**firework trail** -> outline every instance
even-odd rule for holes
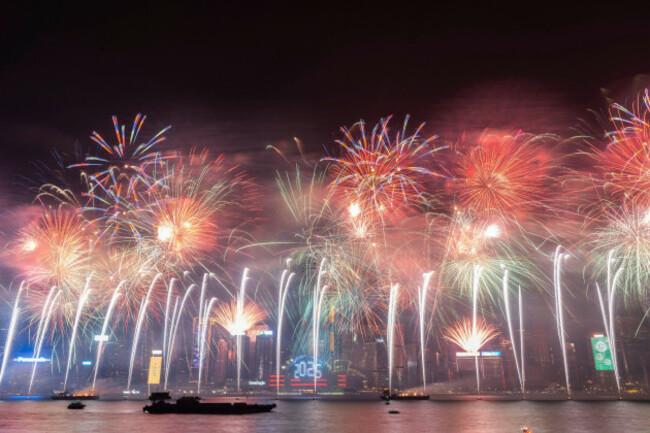
[[[180,322],[181,314],[185,307],[187,301],[194,288],[198,288],[197,284],[192,284],[186,290],[178,310],[174,309],[174,316],[172,317],[172,321],[170,329],[170,339],[165,358],[165,371],[164,388],[167,389],[167,386],[171,363],[174,352],[175,344],[176,339]]]
[[[554,292],[556,320],[558,335],[563,357],[564,368],[564,372],[567,390],[567,398],[571,400],[571,390],[569,378],[569,370],[566,349],[566,345],[564,321],[564,306],[562,296],[562,279],[561,281],[562,270],[561,266],[563,261],[570,255],[562,252],[562,246],[558,246],[554,254],[553,264],[554,276]]]
[[[150,303],[150,295],[157,281],[163,274],[157,274],[152,281],[146,296],[142,301],[138,315],[132,344],[127,383],[127,390],[131,390],[131,383],[134,363],[142,326]]]
[[[200,395],[204,362],[206,356],[207,330],[209,327],[210,314],[214,305],[217,301],[217,297],[213,297],[208,301],[206,301],[205,305],[201,307],[199,318],[199,326],[200,330],[199,333],[200,337],[199,362],[199,368],[197,386],[197,394]],[[238,344],[238,365],[241,361],[241,357]],[[239,364],[238,366],[238,392],[239,390]]]
[[[169,327],[171,323],[171,320],[169,316],[172,297],[174,285],[177,280],[173,277],[169,283],[168,289],[167,300],[165,306],[165,313],[163,325],[164,325],[163,336],[163,355],[168,353],[167,347],[168,343],[169,331]]]
[[[432,275],[433,275],[433,271],[431,271],[423,274],[423,283],[418,292],[418,304],[419,320],[420,342],[423,384],[423,391],[426,391],[426,374],[425,351],[426,344],[425,333],[425,321],[426,303],[427,293]]]
[[[280,376],[281,356],[282,328],[286,299],[291,282],[295,274],[287,269],[284,269],[282,273],[279,285],[278,298],[277,328],[276,343],[276,395],[279,395],[280,379],[279,381]],[[287,259],[287,267],[289,267],[290,259]]]
[[[48,296],[47,300],[43,308],[43,313],[48,312],[42,316],[42,321],[39,322],[39,328],[37,332],[36,339],[35,349],[33,357],[35,360],[33,364],[28,391],[28,395],[31,395],[32,388],[36,373],[36,369],[38,364],[37,360],[40,358],[42,347],[49,324],[51,321],[52,314],[59,297],[62,292],[53,287],[49,294],[56,293],[53,297]]]
[[[518,377],[522,391],[522,396],[524,393],[524,384],[523,379],[522,372],[515,342],[512,322],[510,310],[509,292],[508,281],[508,276],[509,272],[508,269],[504,269],[503,284],[503,296],[510,341],[511,343]],[[521,291],[519,287],[519,295]],[[521,346],[521,347],[523,351],[523,346]],[[520,313],[521,316],[521,310]]]
[[[95,363],[95,368],[93,376],[92,390],[94,393],[97,376],[101,363],[101,357],[103,353],[103,348],[104,338],[107,338],[107,333],[112,313],[115,308],[118,298],[120,295],[120,290],[125,282],[121,281],[116,287],[111,298],[104,320],[102,327],[100,340],[98,342],[96,358]]]
[[[321,309],[325,293],[329,290],[327,285],[322,286],[322,278],[326,271],[324,267],[326,260],[327,259],[323,258],[318,268],[317,281],[313,291],[312,312],[312,341],[314,377],[314,396],[317,392],[318,368],[318,349],[320,338],[319,330],[321,317]]]
[[[13,306],[12,313],[5,343],[2,363],[0,369],[0,383],[1,385],[6,369],[7,363],[11,353],[12,346],[20,313],[19,303],[21,294],[26,285],[24,281],[22,281],[18,290]]]
[[[387,323],[387,339],[388,351],[389,367],[388,376],[389,386],[389,395],[392,391],[392,383],[393,361],[393,355],[394,345],[396,316],[397,312],[396,309],[399,292],[399,284],[391,284]]]
[[[88,288],[93,275],[92,276],[92,272],[87,278],[85,286],[80,296],[75,317],[71,335],[70,338],[68,355],[63,388],[65,392],[67,389],[67,384],[70,367],[74,351],[76,340],[77,331],[79,323],[80,318],[85,305],[88,298],[92,289]]]
[[[595,283],[605,331],[610,349],[617,388],[619,396],[621,392],[620,379],[618,368],[616,341],[615,320],[615,297],[618,280],[624,269],[620,267],[612,274],[611,266],[614,261],[614,251],[611,251],[608,258],[606,297],[604,301],[599,284]]]

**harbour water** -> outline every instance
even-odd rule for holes
[[[481,433],[519,433],[522,426],[527,426],[535,433],[595,433],[650,432],[650,403],[625,401],[595,401],[590,402],[570,401],[436,401],[392,402],[390,406],[378,401],[331,401],[306,399],[279,401],[273,413],[243,416],[179,415],[150,415],[142,412],[145,401],[91,401],[83,411],[66,409],[68,402],[44,400],[0,400],[0,432],[7,433],[68,432],[135,432],[144,433],[199,432],[204,433],[217,431],[230,433],[251,432],[277,432],[396,433],[400,432]],[[389,410],[397,410],[400,414],[388,414]]]

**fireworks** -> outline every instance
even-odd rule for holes
[[[141,301],[146,295],[149,283],[156,274],[155,257],[139,248],[132,248],[114,247],[102,251],[94,256],[94,267],[97,277],[96,284],[100,290],[94,295],[100,299],[100,304],[104,306],[109,304],[116,288],[120,284],[120,295],[115,306],[116,315],[122,317],[126,324],[134,320]],[[165,294],[164,288],[160,285],[156,285],[150,296],[154,305],[162,305]]]
[[[330,263],[330,269],[327,274],[328,288],[326,303],[337,313],[333,316],[335,324],[340,331],[348,331],[357,332],[363,335],[369,332],[374,333],[380,333],[387,302],[388,285],[373,263],[372,251],[368,251],[361,245],[353,244],[330,250],[327,256]]]
[[[575,186],[564,187],[558,138],[552,135],[482,133],[470,146],[463,142],[452,151],[436,154],[446,146],[434,147],[434,137],[423,137],[423,124],[409,133],[406,120],[401,128],[390,129],[390,116],[368,131],[363,121],[344,131],[337,157],[324,157],[305,175],[299,165],[292,174],[277,171],[278,197],[264,198],[250,176],[226,155],[212,156],[206,151],[158,151],[169,126],[141,144],[138,140],[145,117],[138,115],[129,131],[112,119],[118,143],[111,145],[96,131],[90,137],[99,147],[79,164],[68,165],[82,170],[82,191],[50,183],[39,190],[37,215],[12,223],[21,227],[7,230],[7,263],[24,282],[19,304],[30,311],[29,330],[36,328],[37,351],[41,350],[46,331],[78,338],[77,344],[67,343],[67,371],[72,369],[83,338],[97,333],[100,322],[102,339],[121,331],[131,347],[129,385],[138,359],[140,335],[155,342],[161,323],[165,371],[176,365],[170,358],[189,340],[180,330],[198,316],[200,359],[212,356],[206,325],[210,319],[238,339],[238,370],[241,374],[241,336],[276,310],[292,328],[294,354],[310,352],[327,363],[328,350],[322,351],[320,328],[330,334],[330,357],[338,335],[368,341],[412,341],[418,323],[423,367],[433,332],[474,355],[500,334],[494,325],[510,290],[536,291],[525,299],[544,300],[553,284],[565,292],[567,301],[578,298],[572,277],[552,280],[548,255],[561,241],[588,261],[584,269],[594,283],[615,268],[617,287],[630,299],[647,301],[650,278],[650,189],[647,114],[650,110],[650,96],[646,92],[630,110],[614,104],[610,117],[615,129],[606,135],[607,146],[588,154],[596,169],[571,167],[592,181],[599,198],[588,207],[559,208],[558,190],[570,197]],[[260,276],[254,295],[244,293],[247,271],[236,301],[218,303],[217,298],[233,291],[233,270],[252,265]],[[284,273],[286,295],[279,306],[266,276],[279,274],[263,260],[273,253],[275,264],[289,260],[292,268]],[[562,211],[574,228],[570,243],[556,221]],[[54,210],[45,205],[45,196],[58,197],[62,205]],[[471,308],[473,318],[444,327]],[[262,202],[270,212],[267,220],[260,219]],[[253,231],[265,240],[254,244]],[[421,287],[424,272],[429,294]],[[256,222],[272,220],[267,226],[257,227]],[[193,282],[202,273],[203,284]]]
[[[455,344],[468,353],[477,354],[480,350],[484,346],[499,335],[499,333],[496,328],[481,320],[477,321],[476,326],[474,326],[472,320],[466,319],[448,328],[445,333],[444,338]]]
[[[111,117],[117,141],[117,145],[111,145],[95,130],[90,137],[98,146],[98,152],[86,156],[83,162],[72,165],[68,168],[80,168],[84,170],[82,177],[85,181],[86,190],[82,193],[87,203],[82,209],[92,221],[101,221],[104,228],[102,234],[110,238],[121,231],[124,212],[138,205],[142,194],[150,193],[157,188],[157,174],[173,156],[166,156],[152,149],[166,139],[164,134],[169,130],[170,126],[165,127],[146,142],[137,144],[139,134],[146,119],[143,115],[137,113],[127,139],[125,125],[120,126],[116,116]]]
[[[344,139],[336,142],[342,147],[342,155],[336,158],[328,157],[323,160],[331,162],[329,170],[334,179],[331,184],[344,206],[349,208],[352,218],[361,213],[371,212],[380,219],[397,217],[414,207],[422,206],[427,203],[430,195],[427,191],[426,185],[439,175],[426,167],[427,159],[440,148],[432,148],[431,143],[435,137],[420,140],[420,134],[424,125],[420,125],[410,136],[406,131],[408,116],[405,120],[402,129],[391,139],[389,127],[390,116],[375,126],[368,137],[366,132],[365,123],[359,122],[359,137],[355,136],[351,130],[342,127]]]
[[[85,283],[91,271],[91,256],[93,249],[93,239],[85,222],[76,215],[66,210],[45,211],[34,221],[21,230],[16,243],[11,248],[16,265],[22,272],[22,276],[33,288],[28,295],[28,305],[35,311],[51,287],[56,286],[61,292],[55,316],[71,324],[77,307],[77,302],[84,288]]]
[[[227,167],[223,154],[211,161],[207,151],[197,153],[193,152],[186,158],[180,158],[173,164],[168,164],[165,173],[158,181],[158,187],[147,194],[138,207],[127,213],[126,217],[132,232],[124,241],[140,243],[157,252],[159,256],[158,262],[163,262],[169,266],[185,266],[208,261],[219,251],[223,252],[230,244],[247,235],[244,231],[237,229],[254,216],[256,193],[253,185],[243,172],[239,172],[236,167]]]
[[[11,264],[30,285],[25,301],[33,313],[41,310],[51,286],[60,292],[52,317],[62,323],[71,324],[88,277],[94,274],[93,287],[83,314],[93,315],[108,303],[116,286],[121,285],[121,295],[115,307],[116,317],[128,324],[135,316],[145,295],[154,311],[161,305],[164,291],[159,284],[149,290],[149,283],[159,271],[169,277],[200,264],[216,264],[216,258],[226,256],[227,250],[249,236],[242,228],[255,210],[255,190],[251,181],[235,166],[228,166],[223,156],[210,160],[208,153],[191,151],[184,158],[173,152],[166,156],[154,147],[165,140],[166,127],[147,141],[140,143],[139,138],[146,116],[137,115],[130,132],[113,117],[113,124],[118,144],[111,145],[95,130],[90,138],[98,145],[97,153],[88,154],[82,162],[68,167],[82,169],[83,190],[78,193],[64,185],[47,184],[40,188],[37,200],[45,206],[43,198],[51,197],[60,202],[59,210],[42,209],[32,222],[21,227],[9,244]],[[58,166],[65,166],[65,162],[57,160]]]
[[[217,305],[214,311],[214,320],[229,333],[234,336],[243,334],[253,326],[258,323],[266,319],[266,313],[253,302],[245,302],[239,315],[236,299],[229,303],[223,302]]]
[[[455,187],[459,202],[463,208],[482,216],[492,217],[496,216],[503,217],[541,209],[547,205],[551,173],[556,166],[548,148],[555,140],[554,136],[544,135],[538,136],[520,133],[512,135],[492,135],[484,132],[478,140],[476,146],[460,152],[455,164],[456,178]]]
[[[510,271],[512,282],[532,288],[543,289],[547,281],[543,270],[538,263],[543,257],[537,250],[535,242],[538,238],[517,224],[506,225],[503,219],[483,220],[469,213],[457,211],[454,217],[440,223],[443,227],[441,235],[445,237],[444,255],[441,261],[441,275],[446,283],[462,294],[468,292],[473,284],[474,269],[478,266],[482,269],[481,280],[481,298],[495,306],[499,299],[502,276],[504,267]]]
[[[630,109],[618,104],[613,104],[610,109],[610,120],[614,129],[604,134],[607,141],[605,148],[593,147],[592,157],[596,167],[602,171],[604,187],[618,203],[630,202],[631,204],[646,206],[650,205],[649,199],[650,185],[650,122],[650,96],[647,89],[640,95]]]
[[[471,287],[475,267],[479,266],[483,269],[484,281],[489,288],[496,290],[499,286],[499,278],[494,275],[499,273],[501,264],[508,262],[517,257],[508,246],[507,234],[503,232],[502,226],[497,223],[483,223],[467,213],[458,213],[448,222],[447,251],[443,265],[443,274],[449,283],[462,291],[467,290]]]
[[[24,228],[20,234],[19,239],[13,250],[19,261],[23,262],[25,278],[32,283],[48,285],[55,285],[59,287],[81,287],[88,272],[88,264],[92,243],[85,222],[76,215],[63,210],[45,212],[33,223]]]
[[[497,223],[482,223],[466,214],[457,214],[456,218],[452,223],[452,232],[450,236],[451,247],[453,251],[453,255],[457,257],[472,257],[480,260],[481,256],[492,253],[491,245],[497,240],[507,236],[503,231],[502,226]]]
[[[156,230],[156,238],[163,246],[170,256],[177,258],[184,262],[192,255],[203,252],[209,252],[215,245],[218,228],[211,218],[215,209],[205,202],[188,198],[175,199],[169,200],[157,206],[155,218],[159,221],[153,226]]]
[[[650,281],[650,214],[644,207],[630,205],[619,208],[610,208],[603,213],[606,223],[603,227],[596,229],[595,236],[586,244],[593,254],[594,265],[597,276],[604,276],[609,266],[613,264],[625,270],[620,279],[621,286],[628,297],[645,300],[647,296],[647,288]],[[609,260],[614,262],[608,264]]]

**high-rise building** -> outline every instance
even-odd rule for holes
[[[242,369],[242,381],[245,379],[254,383],[258,386],[261,386],[261,382],[266,382],[273,369],[274,363],[274,346],[273,331],[269,330],[267,325],[255,325],[246,331],[246,336],[242,337],[243,354],[242,358],[244,362]]]
[[[225,338],[220,338],[217,342],[216,358],[215,362],[214,375],[214,381],[216,385],[222,386],[225,384],[227,375],[228,357],[228,342]]]
[[[273,371],[274,359],[274,341],[272,331],[265,330],[267,331],[258,331],[260,332],[255,339],[254,364],[251,374],[250,379],[259,382],[268,380],[268,376]]]

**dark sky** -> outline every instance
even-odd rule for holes
[[[625,86],[637,75],[650,71],[650,27],[647,18],[629,2],[605,8],[564,3],[562,10],[540,3],[511,7],[484,5],[477,9],[466,2],[373,2],[335,5],[331,2],[213,2],[193,7],[161,2],[137,6],[131,3],[89,2],[84,6],[44,5],[23,1],[5,2],[0,6],[2,45],[0,60],[0,125],[2,129],[0,159],[5,165],[21,171],[26,160],[46,158],[49,149],[70,147],[76,139],[85,147],[91,130],[110,131],[110,115],[115,114],[127,125],[136,112],[148,113],[152,128],[172,124],[177,143],[207,145],[226,151],[263,149],[266,144],[298,136],[314,147],[329,143],[339,127],[363,118],[375,122],[381,115],[411,113],[417,122],[428,121],[443,129],[442,122],[457,121],[461,130],[468,117],[488,116],[496,110],[515,118],[523,109],[528,119],[546,117],[556,123],[560,112],[569,127],[585,109],[599,103],[600,87]]]

